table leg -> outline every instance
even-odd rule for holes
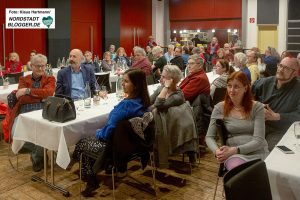
[[[44,173],[45,179],[43,179],[35,175],[33,175],[31,179],[32,181],[36,181],[40,183],[43,183],[52,189],[57,190],[63,194],[64,196],[69,197],[70,195],[69,191],[65,190],[65,189],[54,184],[54,153],[51,149],[50,153],[51,169],[51,182],[48,182],[47,179],[47,149],[44,148]]]

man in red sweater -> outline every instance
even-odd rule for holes
[[[188,67],[189,75],[181,82],[179,87],[180,87],[183,93],[184,93],[185,99],[192,103],[196,97],[200,94],[210,95],[210,84],[207,76],[204,70],[203,71],[204,60],[198,54],[190,55],[187,66]]]

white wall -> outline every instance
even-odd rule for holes
[[[164,44],[164,31],[165,33],[164,26],[165,13],[164,10],[164,1],[162,1],[152,0],[152,34],[155,38],[156,43],[163,46]]]
[[[258,46],[257,42],[258,38],[257,39],[258,35],[257,18],[257,0],[248,0],[247,3],[247,21],[246,26],[242,26],[246,28],[246,43],[245,48],[249,48],[256,47]],[[278,52],[280,53],[285,50],[286,50],[286,40],[287,32],[286,34],[287,28],[287,21],[288,11],[287,13],[288,7],[288,0],[279,0],[279,23],[277,27],[278,33]],[[251,18],[254,17],[255,19],[255,23],[249,23],[249,18]]]
[[[288,10],[288,0],[279,0],[279,24],[277,30],[278,28],[278,51],[280,54],[284,51],[286,50],[286,46],[287,30]]]
[[[247,15],[246,25],[244,26],[246,29],[246,39],[245,48],[249,49],[253,47],[257,47],[257,34],[258,36],[257,30],[258,32],[257,25],[257,0],[248,0],[247,8],[247,12],[246,17]],[[255,23],[251,23],[249,22],[249,18],[255,18]],[[244,36],[243,38],[245,38]]]

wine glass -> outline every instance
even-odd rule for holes
[[[100,89],[100,95],[102,99],[103,97],[104,103],[102,104],[107,104],[108,94],[108,92],[106,86],[101,86]]]
[[[77,111],[83,111],[84,109],[84,96],[80,96],[76,99],[75,100],[75,106]]]

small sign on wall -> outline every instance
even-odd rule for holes
[[[249,22],[251,23],[255,23],[255,18],[249,18]]]

